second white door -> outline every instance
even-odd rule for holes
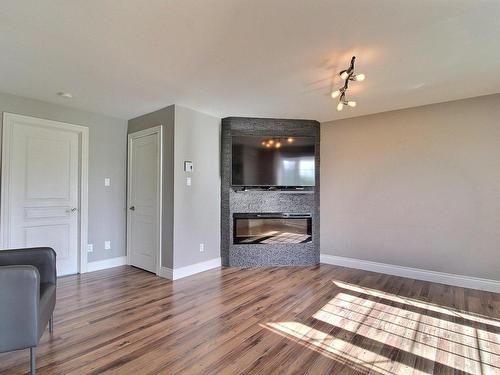
[[[161,152],[161,128],[157,127],[130,134],[128,144],[128,195],[127,238],[128,260],[129,264],[157,274],[160,255],[160,244],[161,240],[160,223]]]

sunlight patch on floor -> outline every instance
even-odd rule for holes
[[[417,357],[440,363],[451,368],[463,370],[471,374],[488,374],[496,371],[500,372],[500,368],[494,368],[495,364],[500,363],[500,335],[453,322],[447,319],[440,319],[433,316],[426,315],[424,310],[420,313],[381,303],[344,293],[340,293],[312,316],[313,318],[350,332],[401,350]]]
[[[347,366],[357,369],[369,369],[379,374],[423,374],[436,373],[436,364],[449,371],[459,370],[471,375],[500,374],[500,321],[483,316],[392,294],[339,281],[333,283],[342,290],[324,306],[313,314],[311,324],[290,321],[266,323],[263,327],[303,345]]]
[[[497,328],[500,328],[500,319],[494,319],[490,317],[485,317],[480,315],[449,308],[435,304],[421,301],[416,299],[400,296],[393,294],[341,281],[332,281],[336,286],[343,289],[349,290],[353,292],[366,294],[375,297],[387,299],[391,301],[409,305],[439,313],[449,315],[453,317],[465,319],[478,323],[488,324]]]
[[[397,373],[390,370],[393,361],[386,357],[382,358],[378,353],[358,347],[349,342],[298,322],[278,322],[274,323],[268,323],[262,326],[273,332],[289,339],[334,360],[354,369],[366,372],[370,369],[381,375],[393,375]],[[405,374],[424,375],[428,373],[412,369],[412,367],[406,365],[399,365],[397,374]]]

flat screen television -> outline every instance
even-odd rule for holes
[[[232,186],[251,187],[306,187],[315,186],[315,137],[296,137],[288,136],[278,137],[272,136],[268,137],[254,136],[232,136]]]

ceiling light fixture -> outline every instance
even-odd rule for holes
[[[334,98],[339,97],[339,103],[337,106],[337,111],[342,111],[345,105],[350,107],[354,107],[358,104],[354,101],[346,100],[346,93],[348,89],[349,81],[362,81],[366,78],[365,74],[360,73],[355,75],[354,71],[355,59],[354,55],[351,60],[349,68],[339,72],[339,76],[345,81],[344,86],[336,90],[331,93],[331,97]]]

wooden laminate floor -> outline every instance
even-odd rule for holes
[[[38,350],[38,374],[230,374],[453,374],[500,374],[500,295],[327,265],[306,268],[218,269],[171,282],[129,266],[59,279],[54,333],[45,332]],[[0,355],[0,374],[26,374],[28,370],[28,350]]]

